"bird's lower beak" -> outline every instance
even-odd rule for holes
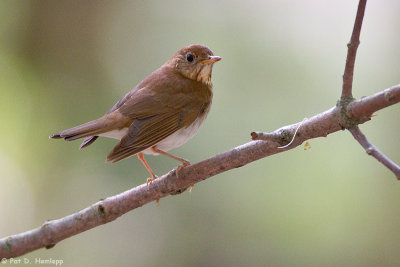
[[[218,56],[210,56],[208,59],[200,61],[200,63],[205,64],[212,64],[216,62],[221,60],[222,58]]]

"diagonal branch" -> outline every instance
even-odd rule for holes
[[[169,195],[182,192],[191,185],[226,171],[243,166],[259,159],[294,148],[306,140],[319,137],[324,137],[330,134],[343,129],[343,125],[347,125],[349,117],[343,113],[341,107],[334,107],[330,109],[304,121],[293,142],[290,146],[283,149],[278,148],[279,145],[288,143],[297,128],[298,124],[288,125],[268,134],[258,133],[252,133],[253,139],[266,139],[271,141],[256,140],[242,145],[182,169],[179,173],[179,178],[176,178],[175,169],[152,182],[148,190],[145,183],[115,196],[110,197],[96,203],[76,213],[57,220],[47,221],[41,226],[33,230],[0,239],[0,259],[19,256],[43,247],[50,248],[62,240],[95,227],[112,221],[126,213],[143,205]],[[370,120],[370,113],[394,104],[400,102],[400,84],[382,92],[369,97],[367,101],[361,100],[352,102],[351,107],[352,114],[358,114],[352,118],[360,124]],[[390,98],[382,97],[382,94],[390,94]]]
[[[370,155],[375,158],[394,173],[399,181],[400,179],[400,167],[397,165],[380,151],[380,150],[368,141],[366,137],[361,131],[358,126],[355,126],[349,129],[349,130],[353,136],[360,144],[366,151],[367,154]]]
[[[352,88],[354,68],[357,50],[360,42],[359,38],[360,36],[361,28],[367,0],[360,0],[357,12],[350,43],[347,43],[348,49],[345,68],[343,78],[343,82],[341,99],[352,99]]]

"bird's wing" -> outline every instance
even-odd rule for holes
[[[178,92],[166,94],[154,94],[154,92],[149,90],[139,90],[134,96],[129,99],[114,112],[119,112],[125,116],[134,119],[130,127],[127,135],[121,139],[120,143],[116,146],[107,157],[107,161],[115,162],[135,154],[156,144],[181,128],[191,124],[197,118],[198,114],[192,110],[201,110],[203,103],[195,94],[190,94],[182,92]]]

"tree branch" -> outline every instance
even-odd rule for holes
[[[341,100],[350,99],[352,98],[352,88],[354,68],[357,50],[360,42],[359,38],[366,5],[367,0],[360,0],[359,3],[355,21],[352,34],[350,41],[347,46],[348,46],[348,50],[347,55],[345,69],[343,77],[343,82]]]
[[[350,43],[348,45],[348,50],[343,78],[342,94],[341,97],[340,102],[343,108],[347,108],[347,106],[353,100],[352,91],[354,68],[357,50],[360,42],[359,40],[366,4],[366,0],[360,0],[359,3]],[[365,149],[367,153],[375,158],[394,173],[400,181],[400,167],[398,166],[381,152],[367,140],[366,136],[364,135],[356,124],[347,123],[346,126],[353,136],[360,144]],[[394,97],[388,92],[380,92],[380,98],[381,102],[377,100],[377,96],[373,98],[376,105],[383,104],[388,100],[390,100]],[[356,111],[349,109],[347,109],[347,117],[358,117]],[[365,105],[365,109],[371,108],[371,105]],[[367,102],[371,100],[371,98],[362,100]],[[367,112],[367,109],[360,112],[363,113]],[[369,114],[373,114],[371,110]]]
[[[400,179],[400,167],[397,165],[380,151],[379,150],[379,149],[369,142],[366,137],[361,131],[358,126],[355,126],[349,129],[349,130],[353,136],[360,144],[366,151],[367,154],[370,155],[375,158],[394,173],[399,181]]]
[[[368,116],[372,115],[375,111],[386,107],[391,105],[391,103],[398,103],[400,100],[400,96],[399,92],[400,90],[400,86],[397,85],[390,88],[386,89],[371,96],[364,97],[357,101],[352,102],[348,104],[346,111],[348,117],[352,117],[357,118],[364,116],[364,114],[369,114]],[[364,103],[356,108],[353,108],[353,106],[360,102]]]
[[[349,124],[348,119],[360,123],[370,120],[371,113],[388,106],[400,102],[400,84],[373,96],[353,102],[347,111],[353,114],[351,118],[342,112],[342,108],[337,106],[314,116],[304,122],[298,131],[293,143],[289,147],[281,149],[277,146],[290,142],[298,124],[294,124],[283,127],[271,133],[252,133],[253,139],[265,139],[270,141],[257,140],[247,143],[182,169],[179,173],[179,178],[176,178],[175,169],[152,182],[147,191],[146,183],[117,195],[102,200],[76,213],[57,220],[48,221],[38,228],[26,232],[0,239],[0,258],[6,258],[15,257],[43,247],[50,248],[62,240],[95,227],[112,221],[126,213],[143,205],[172,194],[181,193],[191,185],[226,171],[243,166],[256,160],[294,148],[306,140],[319,137],[324,137],[334,132],[344,129],[343,125]],[[392,97],[381,97],[386,94]]]

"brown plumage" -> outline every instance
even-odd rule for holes
[[[144,161],[142,154],[163,154],[182,161],[186,166],[188,162],[164,152],[181,145],[191,138],[196,132],[206,117],[212,101],[212,89],[211,76],[213,63],[220,61],[220,57],[214,56],[210,49],[201,45],[191,45],[181,49],[176,53],[163,65],[142,81],[115,104],[103,117],[50,136],[52,138],[63,138],[68,141],[85,138],[80,148],[86,147],[91,144],[100,136],[110,137],[121,140],[107,157],[107,161],[115,162],[138,153],[140,159]],[[155,175],[149,170],[153,177]]]

